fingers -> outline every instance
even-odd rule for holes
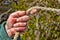
[[[25,27],[19,27],[15,28],[11,28],[10,31],[13,32],[20,31],[18,32],[23,31],[27,28]]]
[[[9,16],[14,17],[19,17],[25,15],[25,11],[18,11],[13,13]]]
[[[19,17],[25,15],[27,13],[24,11],[18,11],[13,13],[9,16],[14,17]],[[32,9],[30,13],[31,14],[33,14],[37,12],[39,10],[36,9]]]
[[[10,17],[7,22],[7,27],[8,25],[10,29],[14,23],[15,24],[17,22],[27,22],[29,20],[29,16],[25,15],[23,16],[19,17],[21,18],[16,18]],[[21,26],[21,25],[20,24],[20,26]],[[23,24],[23,26],[24,26],[24,25]]]
[[[19,22],[20,23],[16,23],[12,26],[17,27],[21,27],[22,26],[23,27],[27,25],[27,23]]]
[[[26,16],[23,16],[17,19],[17,22],[23,22],[24,21],[25,22],[29,20],[29,16],[25,15]]]
[[[16,30],[18,32],[22,32],[27,29],[25,28],[27,27],[19,27],[17,28],[11,28],[10,31],[12,34],[15,34]]]
[[[12,28],[8,30],[7,31],[9,37],[11,37],[13,35],[14,36],[17,30],[19,32],[24,32],[26,29],[26,27],[19,27],[17,28]]]

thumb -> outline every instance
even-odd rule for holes
[[[35,9],[31,8],[27,10],[26,13],[27,14],[33,14],[38,12],[38,10],[34,8]]]
[[[30,13],[31,14],[37,13],[38,10],[36,9],[32,9]]]

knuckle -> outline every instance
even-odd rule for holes
[[[18,23],[14,24],[14,26],[26,26],[28,24],[26,23]]]

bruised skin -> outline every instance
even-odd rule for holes
[[[6,23],[5,28],[8,35],[10,37],[14,36],[14,35],[16,32],[17,31],[21,33],[22,33],[26,30],[27,26],[27,21],[29,20],[29,16],[27,16],[25,11],[19,11],[12,13],[9,17]],[[31,11],[31,14],[35,13],[37,10],[35,9]]]

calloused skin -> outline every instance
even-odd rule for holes
[[[27,21],[29,20],[29,16],[27,16],[25,11],[19,11],[12,13],[9,17],[6,23],[5,28],[7,33],[9,37],[11,37],[15,35],[16,31],[21,32],[19,33],[25,32],[25,31],[27,27]],[[36,11],[35,9],[31,11],[31,13],[35,13],[37,10]]]

